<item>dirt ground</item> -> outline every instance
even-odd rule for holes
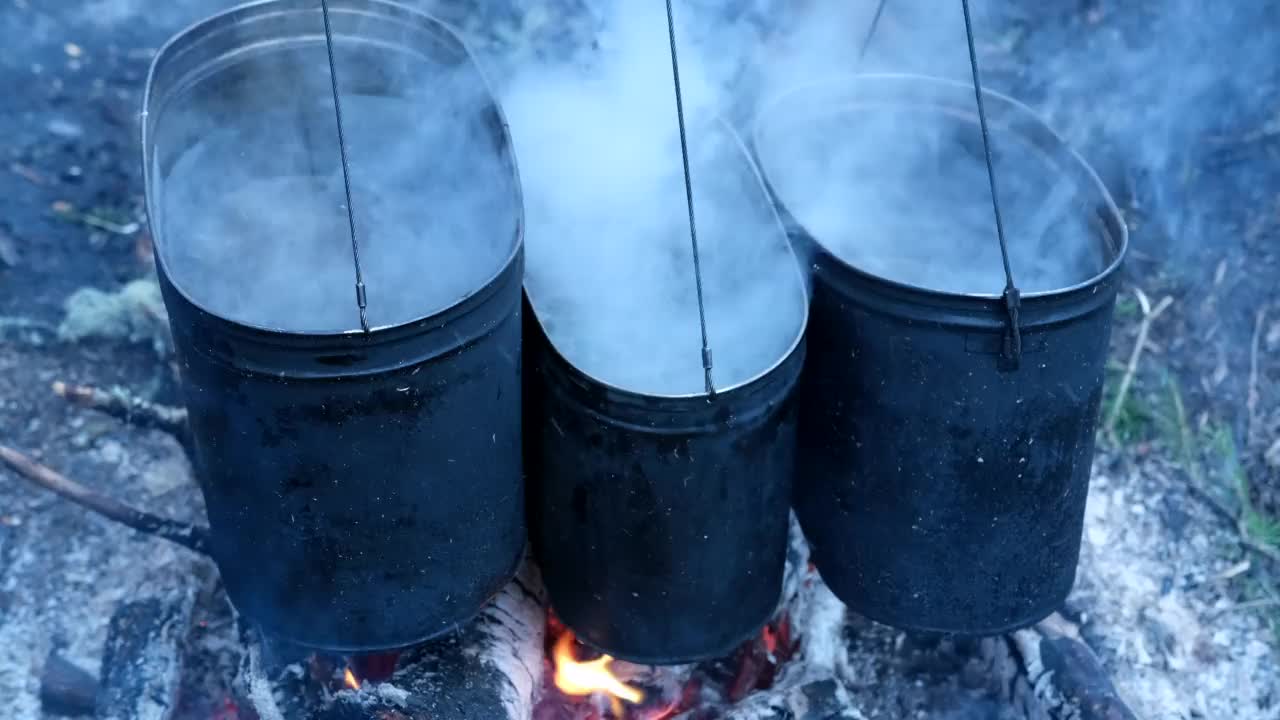
[[[1136,710],[1150,718],[1280,718],[1280,345],[1280,84],[1275,63],[1248,65],[1271,33],[1242,34],[1235,62],[1250,66],[1249,82],[1206,82],[1202,102],[1218,104],[1212,120],[1150,130],[1148,141],[1164,152],[1135,147],[1133,127],[1152,121],[1146,111],[1172,88],[1139,82],[1161,58],[1144,51],[1164,29],[1154,3],[1052,2],[1052,11],[1007,10],[984,51],[999,85],[1047,114],[1098,168],[1124,210],[1134,243],[1117,312],[1112,369],[1089,508],[1080,579],[1068,607]],[[93,486],[173,516],[200,517],[199,495],[175,466],[184,462],[171,441],[65,405],[48,391],[52,380],[127,387],[144,396],[174,403],[177,393],[167,359],[163,311],[150,285],[150,240],[145,228],[137,126],[140,97],[150,57],[168,35],[226,3],[213,0],[95,0],[84,3],[0,0],[0,99],[0,410],[0,439]],[[111,606],[135,590],[111,585],[132,564],[168,569],[144,577],[198,571],[181,553],[104,523],[0,473],[0,638],[20,672],[0,675],[0,694],[15,699],[15,717],[36,717],[37,666],[49,649],[60,649],[92,669]],[[1134,50],[1091,85],[1062,69],[1116,49]],[[1231,20],[1246,28],[1266,2],[1237,2]],[[1139,335],[1146,337],[1125,396],[1117,399]],[[1165,305],[1143,334],[1144,304],[1156,308]],[[504,17],[501,35],[519,34],[521,22]],[[890,39],[895,28],[892,8],[884,25]]]

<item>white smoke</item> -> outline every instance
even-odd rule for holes
[[[301,50],[253,58],[243,72],[243,84],[230,91],[214,86],[197,92],[159,144],[184,133],[197,138],[165,174],[160,205],[161,253],[173,282],[205,308],[239,322],[293,332],[341,332],[359,329],[352,250],[327,64],[322,44],[312,44]],[[405,323],[443,310],[486,285],[513,251],[518,211],[512,171],[495,150],[495,122],[489,122],[491,101],[474,68],[388,50],[356,49],[340,40],[336,50],[343,92],[343,118],[350,163],[353,204],[371,326],[378,327]]]
[[[662,395],[695,394],[703,391],[698,312],[664,9],[661,3],[626,3],[615,6],[598,39],[598,51],[579,54],[572,65],[530,67],[509,83],[503,97],[520,161],[528,221],[526,286],[536,312],[557,349],[576,366],[601,381],[632,391]],[[717,77],[691,43],[682,42],[681,70],[687,118],[709,342],[714,354],[716,387],[723,389],[752,379],[782,359],[798,339],[805,317],[802,276],[742,145],[716,115],[725,103]]]

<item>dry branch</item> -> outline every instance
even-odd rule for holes
[[[1265,306],[1257,311],[1250,349],[1250,370],[1248,382],[1246,403],[1247,417],[1245,443],[1255,443],[1255,433],[1258,426],[1257,420],[1260,397],[1258,388],[1259,372],[1259,354],[1262,332],[1265,325],[1267,310]]]
[[[1114,401],[1106,419],[1105,428],[1108,435],[1114,437],[1114,429],[1136,373],[1145,347],[1152,323],[1172,304],[1173,299],[1167,295],[1153,310],[1146,295],[1139,289],[1135,288],[1135,294],[1143,312],[1136,340]]]
[[[107,390],[85,385],[72,385],[58,380],[51,385],[55,394],[78,406],[96,410],[138,427],[163,431],[175,437],[184,448],[189,448],[189,436],[187,422],[187,411],[183,408],[156,404],[138,397],[121,388]]]
[[[103,495],[41,464],[24,454],[8,446],[0,445],[0,462],[8,466],[20,477],[98,514],[140,532],[162,538],[203,554],[208,554],[208,530],[204,527],[182,523],[150,514]]]
[[[1241,546],[1261,557],[1274,563],[1280,568],[1280,551],[1256,540],[1252,537],[1243,513],[1237,513],[1228,507],[1211,493],[1199,487],[1192,481],[1187,486],[1191,496],[1196,498],[1212,511],[1230,524],[1236,531]]]

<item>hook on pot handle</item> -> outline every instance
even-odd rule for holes
[[[1004,357],[1016,364],[1020,362],[1022,351],[1022,340],[1020,326],[1020,315],[1021,293],[1011,282],[1005,289],[1003,297],[1008,318],[1008,327],[1004,335],[1003,350]]]
[[[1020,326],[1020,292],[1014,283],[1000,207],[998,190],[992,155],[982,87],[969,5],[969,0],[961,0],[976,102],[981,131],[986,167],[990,188],[993,211],[1006,281],[1003,297],[1009,324],[1005,337],[1004,356],[1016,367],[1020,364],[1022,349]]]

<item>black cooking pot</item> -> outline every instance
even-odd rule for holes
[[[880,74],[812,85],[784,94],[760,115],[753,147],[775,200],[785,209],[790,234],[810,260],[812,292],[808,358],[802,380],[796,510],[824,581],[854,610],[878,621],[909,629],[969,634],[996,634],[1033,623],[1057,609],[1074,583],[1113,308],[1128,234],[1112,201],[1092,170],[1026,107],[992,92],[986,97],[1003,189],[1011,196],[1056,203],[1085,230],[1092,271],[1067,287],[1028,288],[1018,318],[1022,353],[1011,353],[1012,321],[1000,293],[1003,283],[998,252],[992,255],[990,292],[946,292],[888,279],[840,258],[832,248],[848,240],[814,230],[830,222],[807,204],[842,147],[855,140],[869,116],[901,126],[920,121],[935,129],[912,150],[931,155],[907,176],[887,164],[882,177],[864,173],[876,202],[892,202],[894,181],[924,183],[959,163],[976,167],[971,190],[977,211],[991,221],[972,86],[929,78]],[[881,250],[885,254],[960,238],[941,223],[939,232],[895,235]],[[822,161],[806,168],[795,138],[814,142]],[[1013,279],[1027,275],[1030,252],[1013,252]],[[914,214],[951,219],[921,198]],[[846,212],[877,212],[880,208],[849,197]],[[1009,245],[1030,241],[1013,221]],[[959,267],[939,267],[938,281],[953,277]],[[1053,253],[1063,246],[1055,241],[1035,251]],[[983,238],[996,248],[994,224]],[[875,162],[897,162],[891,154]]]
[[[488,189],[511,213],[495,223],[498,238],[459,237],[458,243],[494,242],[502,249],[491,276],[453,303],[405,322],[380,323],[374,310],[387,299],[370,280],[371,333],[353,326],[328,332],[296,332],[230,319],[213,310],[173,263],[183,257],[188,219],[166,217],[165,191],[178,157],[220,125],[281,120],[272,131],[334,133],[332,109],[319,94],[314,107],[303,107],[279,87],[328,86],[323,54],[321,9],[311,0],[276,0],[233,9],[188,29],[162,48],[152,68],[145,101],[143,138],[147,197],[157,270],[176,346],[194,441],[194,463],[202,485],[212,530],[212,553],[236,608],[270,635],[305,647],[336,651],[371,651],[407,646],[447,631],[470,617],[510,579],[525,544],[520,428],[522,223],[519,183],[503,118],[492,99],[456,121],[478,127],[505,171]],[[454,81],[485,85],[464,45],[449,29],[429,17],[377,0],[333,0],[331,10],[343,86],[373,96],[398,92],[390,65],[430,74],[446,67]],[[316,144],[331,151],[320,163],[327,174],[338,166],[337,145],[323,139]],[[371,257],[379,251],[376,236],[365,250]],[[423,267],[423,282],[432,282],[432,268]],[[350,259],[350,244],[336,248]]]
[[[778,603],[786,550],[791,482],[795,458],[795,388],[805,355],[803,314],[798,319],[794,338],[772,367],[745,382],[718,388],[716,394],[655,395],[618,388],[578,368],[555,346],[537,313],[539,295],[526,283],[526,466],[528,472],[531,540],[555,612],[583,642],[616,657],[643,664],[673,664],[723,656],[760,629]],[[743,214],[758,213],[789,260],[785,236],[741,141],[726,128],[736,155],[741,158],[742,179],[759,198],[755,208],[742,208]],[[797,264],[794,279],[797,307],[804,312],[803,281]]]

